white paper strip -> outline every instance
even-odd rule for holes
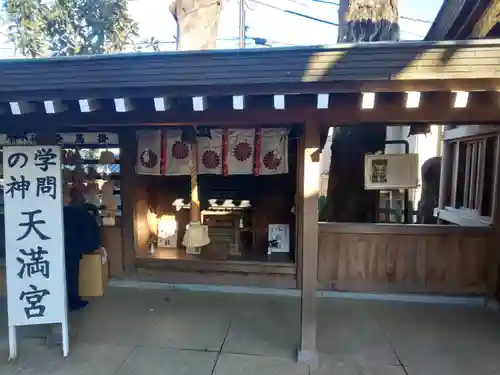
[[[104,132],[99,133],[95,132],[93,133],[61,133],[57,135],[58,144],[63,145],[70,145],[79,144],[83,145],[87,144],[108,146],[110,147],[119,145],[118,135],[114,133]],[[6,134],[0,134],[0,146],[13,145],[35,145],[37,137],[36,133],[28,133],[21,136],[10,136]]]

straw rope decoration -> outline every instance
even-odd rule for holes
[[[197,156],[197,146],[194,142],[191,146],[190,174],[191,176],[191,207],[190,216],[191,222],[200,222],[201,218],[200,209],[199,197],[198,186],[198,179]]]

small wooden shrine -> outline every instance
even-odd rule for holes
[[[319,153],[329,127],[360,123],[399,125],[419,123],[474,125],[497,125],[499,120],[500,40],[491,41],[383,43],[298,48],[113,55],[27,60],[0,60],[0,132],[10,137],[36,133],[36,141],[49,144],[62,143],[56,134],[106,134],[119,139],[112,165],[120,165],[115,218],[104,229],[112,277],[175,282],[210,282],[300,288],[302,297],[299,360],[314,362],[316,351],[316,287],[341,291],[425,291],[431,293],[488,293],[496,287],[497,245],[488,246],[497,226],[479,227],[318,223]],[[180,232],[191,219],[186,207],[193,199],[193,182],[186,171],[186,141],[196,152],[198,198],[213,245],[200,251],[216,255],[210,257],[188,256],[179,244]],[[269,259],[267,250],[274,242],[268,235],[272,225],[288,224],[290,244],[286,259]],[[456,273],[462,264],[468,268],[464,274]],[[153,254],[149,248],[153,238],[157,248]],[[99,153],[112,145],[98,145]],[[102,200],[104,210],[111,208]],[[161,253],[161,247],[173,249]],[[158,246],[159,236],[165,246]],[[408,96],[414,103],[408,107]],[[90,180],[86,169],[84,180]]]

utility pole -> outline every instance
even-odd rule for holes
[[[245,0],[240,0],[239,17],[239,48],[245,48],[246,37],[245,16]]]

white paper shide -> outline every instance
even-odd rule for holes
[[[6,255],[8,309],[9,327],[40,324],[59,323],[66,324],[67,320],[63,217],[62,187],[60,158],[61,150],[59,146],[5,146],[3,154]]]

